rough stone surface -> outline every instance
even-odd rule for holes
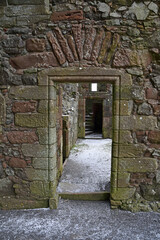
[[[148,138],[148,140],[152,143],[160,143],[160,131],[149,131]]]
[[[138,21],[139,20],[144,20],[148,17],[149,13],[149,11],[146,5],[141,2],[139,3],[134,2],[130,8],[129,7],[129,12],[134,13]]]
[[[80,10],[71,10],[73,11],[59,12],[53,12],[53,13],[51,17],[51,21],[54,21],[52,22],[56,21],[71,20],[82,20],[83,18],[83,12]]]
[[[19,113],[34,112],[36,109],[36,104],[37,106],[36,102],[15,102],[13,105],[12,109],[14,113],[18,113],[19,111]]]
[[[44,158],[48,157],[48,147],[46,145],[34,144],[35,145],[29,144],[23,144],[22,147],[22,151],[24,155],[24,156],[33,157],[37,157]],[[29,169],[28,170],[29,172]]]
[[[38,53],[21,56],[14,57],[10,59],[10,62],[13,67],[17,69],[26,69],[32,67],[47,67],[51,66],[55,67],[59,66],[58,62],[53,53],[49,52],[45,53]]]
[[[34,133],[36,132],[30,132],[16,131],[12,131],[8,133],[7,136],[10,143],[14,144],[29,143],[34,143],[38,141],[38,138],[36,134]]]
[[[5,196],[12,195],[14,194],[12,186],[13,185],[11,180],[7,177],[7,178],[0,179],[0,196],[4,196],[7,195]]]
[[[15,125],[23,127],[34,127],[32,128],[39,127],[47,127],[48,125],[48,116],[44,115],[45,114],[40,114],[34,113],[30,115],[29,114],[25,114],[17,113],[15,116]]]
[[[32,39],[28,39],[26,43],[26,48],[28,52],[41,52],[45,51],[45,45],[46,41],[44,39],[30,38]]]
[[[51,32],[50,32],[46,34],[48,35],[47,36],[51,44],[54,51],[55,55],[57,58],[60,64],[64,64],[66,61],[64,54],[62,51],[61,47],[60,47],[58,42],[57,40]]]
[[[121,158],[119,161],[119,171],[124,171],[124,170],[128,172],[154,172],[157,168],[158,164],[157,166],[157,160],[153,158]]]
[[[152,115],[153,113],[152,107],[148,104],[146,103],[144,103],[140,105],[138,109],[138,114],[143,115]]]
[[[9,162],[9,166],[13,168],[25,168],[27,166],[26,161],[22,160],[24,159],[16,158],[12,157]]]
[[[30,99],[35,100],[44,100],[42,99],[46,100],[48,95],[47,90],[48,89],[44,86],[36,87],[38,86],[29,86],[23,87],[25,86],[20,86],[18,87],[12,87],[10,90],[10,98],[15,99],[21,99],[25,100],[29,99],[30,101]]]

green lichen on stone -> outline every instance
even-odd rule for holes
[[[129,186],[130,174],[131,173],[123,172],[118,172],[118,187],[128,187]]]
[[[37,127],[41,127],[43,128],[48,126],[48,116],[44,114],[36,114],[38,113],[29,114],[25,113],[25,114],[18,113],[16,114],[15,115],[15,125],[23,127],[33,127],[33,128]]]
[[[135,188],[120,188],[116,189],[112,189],[111,194],[111,199],[118,201],[120,200],[124,200],[132,198],[135,192]]]
[[[11,196],[7,197],[3,196],[3,198],[0,197],[0,209],[4,210],[17,209],[28,209],[43,208],[47,208],[49,207],[48,200],[48,199],[37,200],[29,199],[24,199],[16,198]]]
[[[41,198],[45,197],[49,197],[50,195],[50,187],[48,182],[36,181],[30,183],[30,187],[31,195],[35,197]]]
[[[47,114],[48,112],[48,100],[40,100],[38,106],[38,112],[43,114]]]
[[[109,64],[115,52],[115,51],[119,44],[120,40],[120,36],[118,34],[114,34],[112,44],[109,51],[105,62],[107,63],[105,64]]]

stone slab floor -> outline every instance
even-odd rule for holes
[[[160,240],[160,214],[151,212],[149,213],[135,213],[119,210],[111,210],[108,202],[79,201],[63,200],[61,199],[57,210],[44,209],[30,210],[24,210],[0,211],[0,240]]]
[[[68,192],[73,193],[91,192],[110,191],[110,183],[111,161],[111,149],[112,139],[78,139],[75,145],[71,151],[69,157],[66,161],[61,179],[60,180],[57,190],[57,192],[62,193]]]

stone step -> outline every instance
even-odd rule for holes
[[[62,192],[63,193],[59,193],[59,196],[64,199],[75,200],[94,201],[105,201],[110,199],[110,193],[108,192],[92,192],[78,193]]]

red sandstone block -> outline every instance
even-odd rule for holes
[[[26,43],[26,47],[27,51],[32,52],[41,52],[45,51],[45,46],[46,42],[45,39],[31,38],[29,39],[27,39]]]
[[[154,113],[154,115],[159,116],[160,114],[160,105],[153,105]]]
[[[14,57],[10,59],[10,64],[16,69],[26,69],[32,67],[47,67],[51,66],[55,67],[59,66],[59,65],[56,58],[52,52],[43,52],[45,53],[41,53],[29,54],[27,55]]]
[[[38,138],[35,132],[31,132],[15,131],[10,131],[12,132],[8,132],[7,135],[9,142],[13,144],[29,143],[33,143],[38,141]]]
[[[25,160],[18,158],[16,158],[12,157],[9,162],[9,166],[13,168],[24,168],[27,166],[27,162],[26,164]]]
[[[138,142],[144,142],[145,136],[146,136],[146,132],[144,131],[138,131],[137,130],[136,135]]]
[[[148,138],[148,140],[152,143],[160,143],[160,131],[149,131]]]
[[[158,90],[154,88],[147,88],[146,93],[146,98],[149,99],[158,99]]]
[[[83,11],[81,10],[70,10],[72,11],[57,12],[53,12],[53,14],[51,16],[51,21],[56,21],[71,20],[82,20],[83,18]]]
[[[18,113],[33,112],[36,110],[37,103],[35,102],[14,102],[13,104],[12,111],[15,113],[20,112]]]

